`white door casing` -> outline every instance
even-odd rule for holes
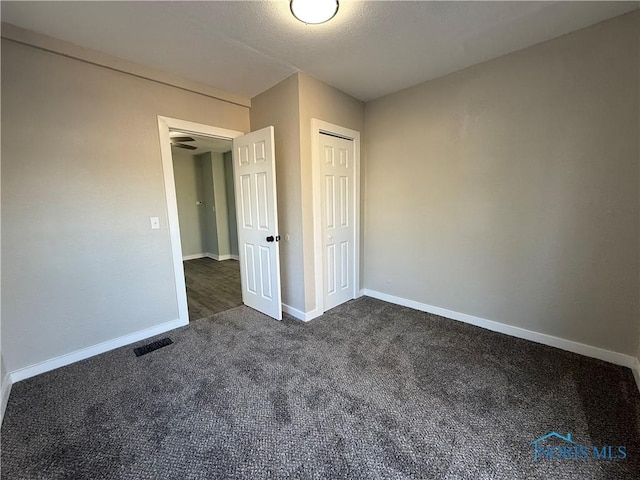
[[[314,223],[316,306],[311,319],[344,302],[359,296],[360,209],[359,170],[360,133],[355,131],[313,118],[312,123],[312,149],[314,200]]]
[[[158,123],[160,146],[167,206],[167,220],[170,238],[173,267],[177,300],[178,319],[180,326],[189,324],[188,306],[181,246],[177,204],[170,139],[169,134],[170,130],[177,130],[187,133],[228,139],[232,139],[241,136],[243,132],[236,131],[189,121],[161,116],[157,116]]]
[[[242,295],[244,304],[278,320],[282,319],[280,279],[279,246],[275,167],[274,128],[271,126],[233,139],[233,166],[236,201],[239,253],[241,273]]]

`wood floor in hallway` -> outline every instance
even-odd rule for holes
[[[190,321],[201,319],[232,308],[242,304],[241,284],[239,262],[235,260],[216,261],[210,258],[202,258],[184,261],[184,265]]]

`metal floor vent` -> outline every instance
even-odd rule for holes
[[[173,343],[171,339],[167,337],[153,342],[143,346],[135,348],[134,352],[137,357],[141,356]]]

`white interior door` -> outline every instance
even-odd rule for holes
[[[324,311],[328,310],[355,297],[355,169],[353,141],[321,133],[320,140],[322,189],[321,190],[321,209],[323,248],[323,275]]]
[[[238,233],[239,255],[241,273],[242,295],[244,304],[278,320],[282,319],[279,254],[274,141],[274,128],[271,126],[233,139],[233,157]]]

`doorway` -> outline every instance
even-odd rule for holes
[[[208,317],[242,304],[242,298],[238,252],[237,231],[232,165],[232,140],[204,136],[171,129],[169,133],[180,230],[180,234],[189,316],[190,321]]]
[[[183,256],[175,181],[173,159],[170,136],[171,131],[178,131],[187,136],[193,135],[225,140],[230,140],[242,136],[242,132],[166,117],[158,116],[158,126],[167,209],[167,216],[175,283],[176,299],[180,324],[185,325],[189,323],[189,312],[184,261]]]
[[[176,296],[180,326],[189,323],[189,311],[177,200],[173,163],[171,132],[177,137],[190,137],[197,136],[233,141],[231,158],[233,175],[234,197],[236,204],[238,253],[243,304],[278,320],[282,319],[279,253],[275,167],[274,130],[272,126],[246,134],[240,132],[173,118],[158,116],[158,126],[167,208],[167,217],[176,290]],[[173,140],[187,145],[189,141]],[[217,261],[223,260],[223,255],[218,255]],[[187,147],[177,147],[191,150]]]

